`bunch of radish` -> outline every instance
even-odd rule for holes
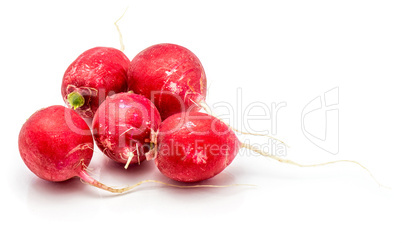
[[[61,88],[61,93],[67,107],[56,105],[35,112],[25,123],[20,132],[18,141],[20,154],[27,167],[40,178],[50,181],[63,181],[76,176],[94,186],[113,192],[122,192],[129,189],[115,189],[104,185],[89,176],[86,170],[91,160],[94,149],[94,140],[103,153],[116,162],[124,163],[126,168],[131,163],[137,163],[155,158],[155,162],[164,174],[179,181],[201,181],[217,174],[232,161],[237,151],[234,138],[222,139],[221,143],[229,142],[230,147],[223,155],[207,158],[208,151],[188,150],[183,158],[175,166],[174,155],[170,154],[162,158],[158,152],[160,147],[168,144],[167,140],[169,136],[176,136],[175,132],[184,133],[179,129],[187,124],[183,121],[171,121],[177,116],[185,118],[188,112],[195,114],[201,107],[197,104],[205,101],[206,91],[206,75],[199,59],[190,51],[182,46],[171,44],[158,44],[145,49],[130,61],[122,51],[113,48],[103,47],[92,48],[79,55],[64,72]],[[182,134],[175,138],[175,142],[190,144],[190,137]],[[207,141],[215,143],[214,134],[204,135]],[[190,166],[191,160],[200,167],[188,166],[183,168],[183,162]],[[199,126],[206,130],[209,125],[207,120]],[[92,131],[85,122],[92,119]],[[182,171],[171,170],[175,167],[181,167]],[[172,165],[167,166],[170,157]]]
[[[146,160],[154,160],[157,167],[165,176],[180,182],[197,182],[211,178],[223,171],[233,160],[242,147],[255,150],[252,146],[241,143],[232,129],[226,124],[214,116],[200,112],[201,107],[205,104],[207,83],[204,69],[199,59],[189,50],[176,44],[158,44],[147,48],[136,55],[131,62],[122,51],[113,48],[101,47],[92,48],[84,52],[68,67],[64,74],[61,87],[61,93],[67,107],[56,105],[37,111],[27,120],[20,131],[18,143],[21,156],[28,168],[40,178],[50,181],[64,181],[76,176],[89,184],[108,191],[119,193],[127,191],[144,182],[162,182],[150,180],[140,182],[134,186],[116,189],[105,185],[90,177],[86,170],[91,160],[94,149],[94,140],[101,151],[112,160],[125,164],[125,169],[131,163],[140,163]],[[256,151],[282,162],[301,165],[272,155]],[[92,130],[87,124],[92,118]],[[185,187],[195,187],[177,185],[165,183],[172,186]]]

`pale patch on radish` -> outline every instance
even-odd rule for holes
[[[176,72],[177,70],[174,66],[174,69],[173,67],[171,71],[165,71],[166,75],[169,76]]]
[[[207,158],[208,158],[203,151],[199,151],[198,153],[195,153],[194,157],[194,161],[198,164],[206,164],[207,162]]]
[[[170,83],[169,86],[169,90],[170,90],[174,93],[179,93],[183,90],[175,83]]]

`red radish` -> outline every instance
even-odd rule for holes
[[[55,105],[40,110],[34,113],[25,123],[22,127],[19,136],[18,142],[20,154],[27,167],[36,175],[44,180],[56,182],[67,180],[74,177],[78,177],[85,182],[91,185],[111,192],[120,193],[129,190],[125,188],[117,189],[109,187],[97,181],[87,174],[86,169],[89,164],[93,154],[93,139],[89,128],[85,121],[78,114],[72,110],[62,106]]]
[[[230,164],[237,154],[241,146],[240,142],[232,130],[227,125],[217,118],[200,112],[192,113],[179,113],[172,116],[163,121],[157,134],[157,143],[155,162],[159,170],[168,177],[174,180],[185,182],[195,182],[208,179],[218,174],[222,171]]]
[[[100,106],[94,117],[92,126],[95,140],[101,151],[111,159],[126,164],[126,168],[130,163],[138,163],[145,160],[145,154],[150,150],[151,132],[158,130],[161,120],[158,110],[151,101],[143,96],[128,92],[113,95],[107,98]]]
[[[245,148],[253,151],[281,162],[303,167],[310,167],[319,166],[341,162],[348,162],[356,164],[368,171],[375,181],[369,170],[356,161],[346,160],[340,160],[317,164],[304,165],[266,153],[257,149],[250,145],[240,142],[231,128],[219,119],[211,115],[199,112],[182,112],[174,115],[163,121],[158,132],[153,137],[153,141],[156,145],[153,151],[149,155],[153,155],[156,164],[159,170],[166,176],[176,181],[189,182],[195,182],[208,179],[222,172],[233,160],[237,154],[240,148]]]
[[[130,61],[123,52],[114,48],[104,47],[95,47],[84,52],[68,67],[64,74],[61,90],[62,96],[66,104],[77,111],[83,118],[92,118],[100,104],[102,103],[106,96],[116,93],[127,91],[127,73]]]
[[[187,110],[191,107],[193,111],[197,111],[201,108],[195,105],[205,101],[207,84],[206,77],[203,67],[200,61],[194,53],[184,47],[173,44],[158,44],[147,48],[135,56],[131,62],[128,72],[128,88],[138,94],[142,94],[149,99],[154,102],[160,113],[163,120],[172,115]]]

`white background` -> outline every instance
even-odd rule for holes
[[[1,116],[1,175],[2,195],[0,211],[1,241],[37,240],[46,242],[176,242],[401,242],[402,194],[401,128],[402,6],[400,1],[196,1],[4,1],[0,2]],[[253,154],[240,154],[223,173],[203,183],[221,185],[236,183],[253,184],[257,187],[179,189],[148,183],[128,194],[116,196],[81,183],[77,178],[61,183],[51,183],[39,179],[26,168],[18,153],[17,138],[20,127],[31,114],[40,108],[63,103],[60,93],[61,79],[66,68],[81,52],[96,46],[121,47],[114,23],[127,8],[127,12],[119,24],[126,47],[125,54],[131,59],[141,50],[156,43],[167,42],[183,45],[191,50],[199,57],[205,68],[209,85],[208,105],[225,102],[234,105],[237,119],[246,106],[255,102],[287,104],[278,111],[276,136],[292,146],[287,150],[287,157],[303,164],[309,164],[341,159],[357,160],[368,168],[379,181],[392,189],[379,187],[366,171],[354,164],[344,163],[312,168],[299,168]],[[303,134],[301,122],[303,108],[311,101],[334,88],[339,89],[339,120],[331,118],[339,127],[339,139],[330,146],[339,145],[339,153],[332,154],[315,145]],[[130,167],[127,171],[97,151],[90,166],[93,177],[114,187],[133,184],[143,179],[155,179],[172,182],[159,173],[152,162]],[[325,134],[325,110],[319,110],[306,120],[306,129],[317,135]],[[270,130],[273,120],[250,123],[253,130]],[[246,136],[252,143],[267,143],[266,138]],[[239,109],[239,88],[241,92],[243,109]],[[264,114],[262,109],[254,109],[254,114]]]

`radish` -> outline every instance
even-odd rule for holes
[[[218,174],[222,171],[232,162],[240,148],[241,144],[234,133],[228,126],[218,119],[207,114],[196,112],[194,113],[178,113],[164,120],[156,136],[156,142],[155,162],[158,169],[166,176],[174,180],[184,182],[196,182],[208,179]]]
[[[201,108],[195,105],[205,101],[207,88],[207,83],[204,69],[200,61],[194,53],[184,47],[173,44],[164,43],[151,46],[142,51],[135,56],[131,62],[128,72],[128,88],[138,94],[143,95],[152,101],[158,109],[163,120],[174,114],[191,109],[196,112]]]
[[[36,112],[25,122],[20,131],[18,141],[20,155],[28,168],[36,175],[41,178],[48,181],[57,182],[64,181],[74,177],[79,177],[83,181],[93,186],[115,193],[121,193],[130,189],[126,188],[116,189],[105,185],[92,178],[86,171],[92,157],[94,147],[92,135],[88,126],[84,120],[74,111],[63,106],[55,105],[40,110]]]
[[[74,61],[68,67],[64,74],[61,89],[62,97],[67,105],[75,110],[84,118],[92,118],[100,104],[102,103],[106,96],[116,93],[127,91],[127,73],[130,61],[123,52],[114,48],[106,47],[95,47],[84,52]]]
[[[145,160],[145,155],[150,149],[151,131],[156,131],[161,123],[161,119],[158,111],[151,101],[143,96],[128,92],[113,95],[109,97],[101,104],[94,117],[92,126],[95,140],[97,145],[103,153],[113,160],[126,164],[126,168],[131,163],[139,163]]]
[[[174,115],[163,121],[158,131],[154,133],[152,142],[156,144],[154,149],[147,154],[149,159],[154,158],[157,168],[166,176],[174,180],[184,182],[197,182],[211,178],[223,171],[233,160],[241,148],[249,149],[253,151],[281,162],[304,167],[309,167],[325,165],[340,162],[350,162],[358,165],[370,173],[374,180],[376,180],[369,171],[358,162],[349,160],[340,160],[317,164],[304,165],[273,155],[261,151],[248,144],[241,143],[231,128],[222,121],[211,115],[199,112],[183,112]]]

